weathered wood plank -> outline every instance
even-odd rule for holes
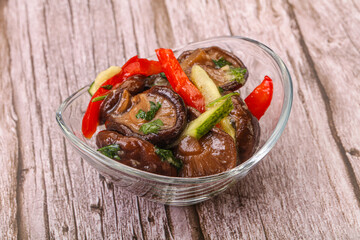
[[[20,166],[19,173],[22,181],[18,182],[17,190],[18,208],[18,238],[26,238],[30,237],[37,238],[45,237],[49,230],[46,219],[47,213],[45,178],[43,173],[41,158],[44,153],[44,149],[36,146],[42,146],[43,142],[42,131],[40,127],[42,124],[41,108],[40,103],[37,98],[35,90],[36,84],[34,68],[34,59],[31,53],[32,46],[29,40],[29,35],[28,22],[13,18],[16,16],[13,11],[15,11],[23,16],[23,20],[27,19],[28,13],[25,5],[13,1],[8,3],[7,22],[8,24],[6,28],[9,41],[11,62],[10,65],[10,74],[13,81],[13,85],[17,86],[14,91],[14,99],[13,104],[18,117],[18,131],[20,136],[19,140],[19,154],[18,163]],[[29,232],[28,225],[28,221],[32,223],[33,231]],[[25,196],[29,199],[33,201],[24,201]],[[26,189],[33,189],[27,193]],[[10,31],[16,34],[9,34]],[[21,41],[23,36],[24,41]]]
[[[206,202],[197,206],[205,238],[212,238],[217,237],[230,238],[249,237],[254,234],[266,238],[300,237],[304,238],[317,237],[331,237],[342,236],[352,237],[360,235],[356,229],[359,225],[360,213],[355,194],[350,182],[346,167],[341,159],[341,152],[337,148],[337,144],[330,131],[325,108],[326,103],[321,96],[321,91],[316,83],[311,64],[308,60],[300,41],[299,31],[289,10],[289,4],[282,2],[243,3],[239,2],[221,1],[220,6],[224,8],[227,15],[228,24],[222,22],[221,16],[209,19],[198,11],[196,15],[192,14],[187,15],[187,22],[193,23],[192,27],[196,26],[198,19],[206,19],[206,24],[196,29],[200,39],[208,37],[208,33],[216,32],[217,24],[224,26],[229,26],[227,34],[243,35],[255,38],[271,46],[287,62],[294,79],[295,98],[292,116],[287,130],[275,149],[258,168],[234,188],[211,201]],[[173,7],[176,22],[172,23],[173,32],[190,31],[191,27],[183,29],[181,25],[181,20],[187,4],[183,2],[184,6],[175,3]],[[196,5],[192,3],[193,9],[206,9],[206,3],[200,2]],[[238,204],[234,204],[236,194],[240,197]],[[239,229],[233,233],[223,229]],[[240,209],[240,203],[246,206]],[[183,32],[179,36],[188,35]],[[232,199],[230,203],[225,200]],[[307,126],[304,122],[310,122]]]
[[[9,45],[5,29],[5,19],[6,11],[4,2],[0,2],[0,85],[1,93],[0,110],[0,169],[4,172],[0,176],[0,222],[2,223],[0,227],[0,238],[16,239],[17,235],[17,222],[16,218],[17,214],[17,183],[18,163],[19,153],[18,148],[19,142],[18,138],[20,137],[18,132],[17,123],[18,118],[13,105],[14,95],[14,89],[9,70],[10,60],[11,62]]]
[[[4,238],[37,239],[49,238],[62,239],[152,239],[277,238],[353,238],[360,236],[360,218],[358,188],[359,129],[354,127],[359,119],[359,101],[356,94],[360,88],[356,80],[360,72],[356,62],[359,57],[358,35],[359,9],[355,2],[291,3],[284,1],[239,2],[235,1],[101,1],[91,0],[87,2],[42,0],[30,2],[19,0],[0,3],[0,27],[7,31],[0,31],[0,95],[5,97],[0,104],[0,151],[1,155],[0,167],[6,171],[0,178],[0,207],[9,206],[0,210],[0,235]],[[243,35],[257,39],[272,47],[286,62],[293,76],[295,91],[292,116],[284,135],[269,156],[247,177],[220,196],[194,207],[176,208],[149,202],[131,195],[106,180],[76,154],[70,145],[61,136],[53,119],[55,110],[62,101],[73,92],[91,81],[97,73],[111,65],[120,65],[132,55],[148,56],[158,47],[172,47],[214,36],[229,35]],[[340,85],[334,76],[340,76],[347,84]],[[333,28],[339,21],[342,27]]]
[[[360,157],[360,128],[356,126],[360,118],[360,99],[358,96],[360,89],[360,84],[358,80],[360,75],[360,68],[358,62],[360,58],[360,45],[358,40],[360,36],[360,31],[358,27],[360,23],[358,2],[346,1],[318,1],[310,4],[308,3],[298,4],[292,3],[293,11],[303,39],[303,47],[307,52],[309,61],[313,62],[313,70],[317,84],[321,91],[321,96],[325,102],[326,114],[332,137],[333,137],[339,150],[358,201],[360,207],[360,165],[359,161]],[[311,14],[303,14],[307,12]]]
[[[23,238],[40,238],[44,237],[57,238],[125,238],[133,237],[150,239],[168,236],[170,231],[153,219],[163,219],[165,224],[166,218],[164,206],[140,200],[116,188],[110,187],[112,183],[105,183],[103,178],[99,178],[98,173],[79,158],[58,133],[53,123],[42,119],[53,119],[54,110],[68,95],[94,78],[97,72],[107,68],[109,64],[122,64],[125,56],[136,55],[137,43],[126,31],[126,36],[120,36],[118,32],[125,28],[115,29],[117,20],[121,18],[121,23],[132,25],[132,19],[138,19],[140,13],[132,10],[139,8],[128,5],[127,11],[123,11],[125,5],[121,5],[121,12],[116,12],[116,3],[109,2],[104,5],[98,1],[91,2],[87,5],[79,4],[70,1],[59,5],[55,2],[39,2],[30,5],[14,3],[8,7],[14,12],[21,12],[24,18],[13,18],[8,23],[10,29],[19,29],[19,32],[12,32],[11,45],[16,59],[23,59],[24,68],[28,67],[30,76],[21,77],[20,72],[15,72],[16,66],[12,65],[17,82],[27,84],[27,92],[19,92],[36,108],[29,113],[23,111],[20,117],[23,122],[27,120],[26,115],[32,115],[37,120],[30,125],[23,125],[22,129],[29,132],[22,135],[25,141],[37,143],[41,148],[34,146],[26,153],[36,156],[24,159],[23,166],[37,165],[36,171],[28,172],[24,179],[24,186],[19,195],[21,207],[19,236]],[[139,54],[148,56],[147,50],[155,48],[156,40],[155,35],[151,35],[147,41],[155,44]],[[102,12],[108,12],[107,18],[95,14],[100,8]],[[138,28],[134,33],[140,35],[149,31]],[[22,111],[23,102],[18,99],[15,105]],[[40,203],[32,216],[33,202]],[[120,38],[126,38],[123,47],[119,46]],[[147,5],[143,12],[150,12],[151,5]],[[26,39],[19,38],[21,32],[25,32]],[[37,179],[40,179],[40,189],[36,188]],[[22,47],[20,52],[15,50],[17,45]],[[25,39],[27,44],[20,45]],[[132,18],[130,14],[139,15]],[[57,28],[51,27],[61,23]],[[50,91],[52,94],[42,94]]]

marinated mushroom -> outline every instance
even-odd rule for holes
[[[196,109],[192,107],[188,106],[187,107],[187,112],[188,122],[192,121],[193,120],[194,120],[199,117],[201,113]]]
[[[178,58],[182,68],[190,79],[191,69],[193,65],[198,65],[202,67],[208,74],[217,86],[221,88],[224,91],[234,91],[238,89],[244,85],[248,77],[248,73],[247,69],[241,60],[237,57],[231,53],[218,47],[212,47],[187,51],[183,52]]]
[[[133,96],[125,90],[119,93],[118,103],[112,112],[108,116],[106,119],[105,125],[107,129],[116,131],[127,136],[133,136],[141,138],[159,146],[165,146],[176,140],[180,135],[186,126],[186,110],[185,105],[181,97],[170,88],[165,86],[155,86],[150,89],[142,93]],[[139,116],[141,112],[146,114],[152,111],[153,115],[152,119],[145,117],[145,119]]]
[[[132,167],[149,172],[158,174],[163,175],[172,176],[176,176],[177,172],[176,168],[166,161],[162,161],[160,157],[156,154],[154,145],[144,140],[134,137],[127,137],[113,131],[103,130],[97,134],[96,141],[97,146],[101,149],[104,149],[104,147],[114,146],[118,147],[115,151],[113,159],[117,160],[119,162]]]
[[[118,67],[116,75],[107,79],[97,78],[88,90],[92,97],[82,120],[82,132],[86,138],[91,138],[96,131],[99,124],[105,124],[106,130],[99,132],[96,138],[99,152],[115,160],[135,168],[149,172],[163,175],[185,177],[197,177],[217,174],[234,168],[239,162],[243,162],[250,158],[259,144],[260,128],[258,120],[264,113],[270,104],[273,90],[271,79],[266,75],[261,84],[243,101],[236,90],[244,85],[248,77],[247,69],[241,60],[231,53],[217,47],[210,47],[183,52],[177,60],[171,49],[157,49],[156,53],[159,61],[140,59],[136,56],[128,60],[122,67]],[[257,115],[258,109],[262,110],[261,114]]]
[[[149,89],[150,88],[153,86],[170,86],[169,82],[168,82],[166,77],[165,74],[161,73],[163,74],[157,74],[149,76],[146,80],[146,85]]]
[[[218,128],[213,128],[210,132],[198,140],[192,137],[187,136],[181,140],[179,144],[175,149],[175,157],[179,159],[183,162],[183,166],[179,173],[179,177],[197,177],[215,174],[223,172],[235,167],[237,162],[237,156],[235,144],[233,138]]]
[[[234,107],[229,116],[233,122],[235,126],[236,134],[235,132],[236,140],[236,147],[238,151],[238,155],[240,162],[243,162],[250,158],[256,149],[258,145],[260,137],[260,128],[258,120],[251,114],[246,105],[240,96],[232,96],[232,102]]]
[[[134,75],[130,77],[120,85],[117,87],[115,86],[114,88],[108,95],[101,104],[100,109],[99,120],[100,124],[106,123],[105,122],[105,121],[109,113],[113,111],[120,103],[121,101],[118,100],[122,99],[122,94],[126,95],[131,94],[136,94],[143,91],[146,85],[146,76],[142,75]],[[128,92],[124,93],[123,93],[124,91],[125,90]],[[124,106],[123,102],[121,105]],[[126,99],[125,95],[124,99]]]

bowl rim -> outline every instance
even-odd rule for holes
[[[215,41],[238,40],[247,42],[256,45],[270,55],[279,68],[283,79],[283,86],[284,90],[283,103],[279,119],[272,133],[261,148],[249,159],[234,168],[224,172],[207,176],[187,178],[185,177],[172,177],[160,175],[144,171],[125,165],[103,155],[85,143],[72,132],[70,128],[66,125],[61,113],[78,97],[88,90],[89,85],[85,86],[72,94],[60,105],[56,112],[56,120],[64,134],[70,141],[75,146],[91,155],[95,160],[104,165],[113,169],[134,177],[139,177],[147,180],[176,185],[181,184],[192,184],[207,183],[233,177],[237,175],[246,173],[259,163],[274,146],[284,130],[290,114],[293,100],[293,86],[290,74],[286,66],[280,57],[271,49],[265,45],[255,40],[246,37],[238,36],[220,36],[206,39],[202,41],[192,42],[189,43],[176,48],[172,51],[177,51],[195,44],[211,42]]]

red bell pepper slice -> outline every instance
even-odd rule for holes
[[[113,89],[124,81],[129,77],[133,75],[138,74],[149,76],[151,75],[160,73],[162,70],[160,63],[157,61],[152,61],[145,59],[139,59],[136,55],[134,57],[128,60],[123,66],[121,72],[104,82],[101,86],[95,93],[90,100],[89,104],[82,121],[82,129],[83,135],[87,138],[91,138],[96,131],[97,127],[99,123],[99,117],[101,101],[91,102],[97,97],[106,95],[110,90],[101,87],[106,85],[110,85],[114,86]]]
[[[160,63],[162,67],[162,70],[165,74],[170,84],[174,90],[176,92],[182,97],[187,105],[195,108],[201,112],[205,112],[205,102],[203,97],[200,91],[196,87],[188,78],[174,55],[173,51],[170,49],[165,49],[161,48],[155,50]]]
[[[245,102],[247,104],[248,108],[253,115],[259,120],[263,116],[267,109],[270,105],[272,99],[273,93],[273,83],[271,78],[267,76],[265,76],[263,82],[259,85],[246,97]]]

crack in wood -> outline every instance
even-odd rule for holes
[[[104,182],[103,182],[101,194],[101,208],[99,208],[100,211],[99,212],[101,227],[100,225],[101,229],[101,234],[103,239],[105,239],[104,222],[104,201],[105,203],[104,198],[104,191],[105,189]]]
[[[48,132],[48,136],[49,146],[48,153],[49,163],[51,175],[52,180],[55,182],[56,182],[55,177],[54,164],[52,152],[52,143],[50,135],[50,130],[48,129],[47,128]],[[58,190],[58,187],[56,183],[54,186],[57,193]]]
[[[81,157],[80,159],[80,164],[83,176],[84,180],[85,181],[86,181],[86,177],[84,163],[84,161]]]
[[[260,220],[264,234],[265,239],[269,239],[265,228],[264,222],[262,218],[258,204],[258,203],[255,199],[256,208],[259,215]]]
[[[93,27],[94,29],[93,22],[93,18],[90,18],[90,27],[91,43],[91,48],[92,54],[90,55],[92,55],[94,75],[96,76],[97,71],[95,53],[95,47],[94,36]],[[91,11],[89,2],[88,0],[88,5],[87,3],[89,13],[91,13]]]
[[[111,190],[112,194],[112,198],[114,206],[115,218],[116,229],[119,230],[118,214],[117,213],[118,209],[117,208],[116,200],[114,191],[114,187],[113,185]],[[122,231],[122,229],[120,229],[121,233]]]
[[[161,0],[157,1],[151,1],[151,9],[153,10],[154,20],[154,30],[156,37],[157,45],[164,48],[173,47],[175,43],[175,38],[172,27],[171,23],[171,19],[167,8],[166,3],[164,0]]]
[[[140,51],[139,50],[139,46],[137,37],[135,27],[134,15],[131,3],[133,1],[129,1],[130,13],[131,20],[132,22],[132,26],[133,34],[135,39],[135,43],[137,55],[139,55]]]
[[[196,205],[194,206],[190,206],[189,208],[191,213],[192,213],[195,226],[194,226],[197,230],[198,228],[198,238],[199,240],[203,240],[205,239],[204,234],[204,230],[202,225],[200,221],[200,216],[197,209]]]
[[[71,31],[73,35],[74,33],[74,28],[75,30],[74,25],[73,12],[71,2],[71,0],[67,0],[67,1],[69,8],[70,17],[71,27]]]
[[[23,185],[22,187],[23,179],[22,175],[23,165],[23,158],[21,150],[21,138],[19,122],[17,120],[16,123],[16,133],[18,141],[18,153],[17,160],[18,158],[17,165],[17,173],[16,180],[17,178],[16,187],[16,215],[17,235],[17,239],[25,239],[29,238],[25,235],[26,231],[23,226],[23,222],[22,215],[23,217],[22,208],[22,203]],[[15,114],[18,116],[15,101],[14,103],[14,98],[12,98],[14,109]],[[15,92],[13,86],[13,81],[11,81],[11,85],[13,93],[13,97],[14,95]]]
[[[49,45],[49,35],[48,31],[47,20],[46,8],[44,5],[42,13],[43,11],[44,25],[45,33],[46,43],[48,47]],[[47,74],[46,79],[47,77],[48,91],[51,92],[50,86],[50,82],[48,66],[48,60],[45,53],[46,53],[44,45],[42,45],[43,52],[43,56],[45,65],[46,72]]]
[[[61,52],[60,57],[62,68],[62,69],[64,73],[65,84],[61,85],[64,86],[64,85],[67,87],[63,87],[61,88],[60,82],[58,86],[58,91],[60,98],[60,102],[63,102],[64,100],[61,93],[61,89],[66,89],[67,94],[65,95],[68,96],[69,94],[69,88],[68,81],[68,77],[66,72],[64,59],[62,54]]]
[[[141,231],[142,237],[141,235],[142,239],[146,239],[145,238],[144,230],[142,224],[142,219],[140,211],[139,199],[140,198],[136,196],[136,205],[138,213],[139,223]]]
[[[307,62],[316,82],[323,100],[325,107],[328,123],[330,130],[332,136],[336,144],[339,151],[344,164],[351,184],[353,189],[354,194],[358,204],[358,207],[360,207],[360,187],[355,174],[354,170],[350,161],[346,154],[346,151],[338,134],[337,129],[334,122],[333,113],[329,102],[330,100],[324,86],[319,77],[313,60],[310,53],[304,38],[300,27],[295,14],[292,4],[290,4],[288,0],[286,0],[287,7],[287,11],[289,18],[295,22],[296,27],[299,32],[299,44],[301,47],[305,56]]]
[[[16,119],[14,119],[16,126],[15,124],[16,135],[18,143],[17,159],[16,187],[16,221],[17,239],[27,239],[28,237],[26,234],[26,229],[23,223],[22,194],[23,196],[23,172],[28,170],[23,168],[23,158],[22,154],[21,149],[23,149],[21,145],[21,134],[19,120],[18,116],[18,111],[14,96],[16,96],[15,89],[13,85],[13,80],[11,76],[11,63],[12,65],[11,54],[10,43],[8,38],[6,34],[6,41],[9,59],[8,72],[10,80],[10,84],[12,91],[12,97],[11,101],[13,106]],[[5,26],[4,32],[6,32],[6,24]]]
[[[120,37],[122,47],[123,55],[123,62],[125,62],[126,58],[127,60],[126,51],[125,44],[123,32],[121,32],[121,39]]]
[[[315,130],[311,120],[311,115],[309,111],[308,107],[306,103],[304,94],[300,87],[297,90],[298,95],[304,109],[305,113],[306,116],[309,121],[306,121],[306,123],[310,126],[312,137],[313,135],[313,139],[315,139],[319,146],[318,137],[317,139],[314,135]],[[287,50],[286,53],[287,57],[289,60],[291,65],[295,68],[296,65],[294,60],[288,52]],[[294,74],[296,75],[297,79],[300,79],[295,70]]]
[[[47,190],[45,176],[43,169],[42,172],[42,185],[44,193],[43,196],[43,214],[44,220],[43,218],[45,230],[45,237],[46,239],[50,239],[50,227],[49,220],[48,205],[47,194]]]
[[[65,67],[65,63],[63,53],[64,52],[60,51],[60,55],[61,57],[64,74],[65,78],[66,88],[68,91],[67,97],[71,91],[70,91],[68,82],[68,78]],[[72,32],[74,35],[74,29],[72,12],[72,8],[70,2],[70,0],[68,0],[69,7],[70,11],[72,28]],[[74,51],[71,51],[71,56],[72,66],[77,66],[75,64],[74,55]],[[73,71],[72,76],[74,76],[76,84],[78,81],[76,74],[75,69],[74,67],[73,67]],[[74,48],[73,38],[72,37],[70,41],[71,47],[71,49],[75,49]],[[60,45],[59,44],[58,49],[60,49],[63,47]]]
[[[35,72],[34,60],[32,43],[31,40],[29,21],[29,17],[28,8],[26,4],[25,3],[26,21],[27,36],[29,44],[30,61],[31,69],[31,73],[33,81],[33,86],[35,102],[35,109],[37,114],[35,115],[39,116],[40,125],[41,133],[43,133],[43,122],[41,105],[37,95],[37,83],[36,85],[37,80]],[[44,142],[44,134],[41,134],[42,142]]]
[[[116,16],[115,11],[114,4],[113,0],[110,0],[111,9],[112,13],[112,18],[114,22],[115,30],[115,34],[117,38],[117,40],[121,39],[119,37],[118,26],[116,20]]]
[[[166,235],[167,234],[168,234],[167,238],[171,237],[174,238],[174,234],[173,236],[174,231],[174,227],[172,223],[170,211],[170,207],[166,205],[164,205],[165,211],[165,215],[167,223],[168,229],[164,229]]]
[[[66,181],[65,173],[63,173],[63,176],[64,186],[66,198],[68,203],[70,203],[70,198],[68,189]]]
[[[94,75],[96,76],[97,72],[96,62],[95,58],[96,60],[95,55],[95,49],[94,38],[94,34],[92,30],[91,31],[91,45],[92,55]]]
[[[218,3],[221,9],[224,9],[225,15],[227,17],[225,17],[227,25],[228,30],[231,36],[233,36],[234,35],[230,25],[229,16],[226,9],[222,4],[222,1],[220,0],[218,0]]]
[[[70,185],[71,194],[73,194],[70,196],[74,197],[74,195],[72,179],[70,172],[69,162],[68,158],[67,147],[65,142],[65,138],[63,138],[63,142],[64,156],[66,172],[68,176]]]
[[[173,239],[173,237],[169,229],[169,226],[166,224],[163,225],[163,230],[165,235],[165,239]]]
[[[78,240],[78,229],[76,217],[74,205],[73,201],[71,205],[72,207],[72,213],[74,221],[74,228],[75,234],[74,232],[75,236],[75,239]]]

